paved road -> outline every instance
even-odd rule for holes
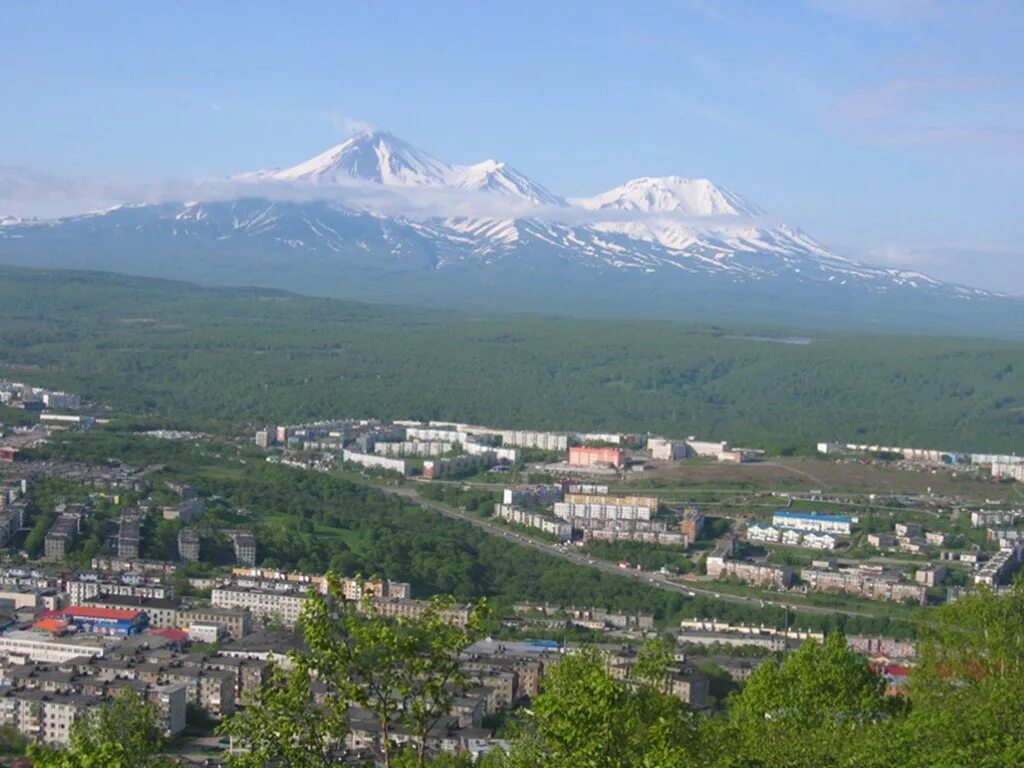
[[[732,603],[756,607],[774,606],[787,608],[791,611],[820,614],[842,613],[856,616],[873,617],[877,614],[851,611],[839,611],[831,608],[785,603],[775,597],[771,600],[732,594],[689,583],[679,583],[659,573],[638,571],[620,568],[614,564],[591,558],[584,554],[570,550],[564,550],[553,544],[533,539],[487,520],[420,497],[415,488],[381,485],[381,490],[401,497],[414,504],[475,526],[493,535],[520,546],[528,547],[582,566],[645,583],[651,586],[689,596],[701,595]]]

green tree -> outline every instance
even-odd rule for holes
[[[963,764],[985,768],[1024,765],[1024,605],[1024,581],[1018,580],[1007,594],[997,594],[985,588],[939,609],[919,628],[918,663],[912,673],[910,690],[913,707],[908,719],[890,732],[881,765],[944,768]]]
[[[268,680],[259,693],[247,700],[245,707],[221,725],[219,731],[229,736],[243,751],[232,753],[228,759],[229,768],[262,768],[267,765],[277,765],[281,768],[322,768],[337,764],[337,755],[347,729],[347,687],[332,692],[322,701],[315,701],[311,687],[312,680],[308,660],[302,654],[295,654],[288,669],[273,664]]]
[[[346,601],[340,579],[333,572],[328,574],[326,594],[311,589],[300,622],[306,650],[290,654],[292,670],[276,670],[271,682],[240,713],[224,724],[221,731],[231,735],[248,753],[231,758],[233,767],[254,768],[272,762],[287,768],[315,768],[333,763],[335,748],[346,732],[350,703],[369,711],[377,721],[380,735],[376,749],[383,764],[391,768],[399,752],[395,744],[395,730],[401,725],[412,737],[412,759],[418,767],[427,764],[427,736],[437,721],[450,712],[453,697],[467,686],[457,662],[462,651],[480,633],[487,611],[485,602],[475,606],[465,626],[455,624],[450,617],[452,598],[436,597],[421,616],[414,618],[391,618],[382,615],[369,595],[361,602]],[[314,699],[311,689],[313,679],[327,692]]]
[[[631,683],[613,678],[605,668],[603,657],[592,647],[559,659],[545,679],[543,690],[533,702],[532,713],[521,726],[521,733],[514,739],[508,755],[489,758],[489,762],[508,768],[663,768],[692,765],[696,756],[696,728],[691,713],[681,701],[644,682]],[[656,648],[651,655],[655,658],[660,651]]]
[[[722,766],[739,757],[775,768],[819,768],[843,764],[852,744],[871,735],[876,723],[898,712],[898,703],[885,695],[885,682],[870,667],[864,657],[848,649],[843,635],[835,631],[821,644],[809,640],[781,663],[771,659],[756,670],[740,693],[730,699],[728,724],[719,730],[711,729]]]
[[[163,768],[174,764],[159,755],[163,742],[158,723],[158,713],[155,705],[142,701],[133,691],[126,691],[76,722],[71,729],[68,749],[54,750],[36,745],[29,747],[29,754],[36,768]]]

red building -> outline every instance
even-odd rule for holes
[[[584,467],[602,464],[620,467],[624,465],[624,454],[621,449],[610,447],[595,448],[583,446],[574,446],[569,448],[569,462],[570,466]]]
[[[0,448],[0,462],[5,463],[10,463],[15,461],[18,454],[18,450],[12,447],[4,446]]]

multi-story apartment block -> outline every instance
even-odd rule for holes
[[[117,596],[143,598],[149,598],[161,600],[168,599],[173,596],[173,589],[162,584],[146,582],[128,583],[106,579],[90,578],[72,578],[64,582],[64,591],[68,596],[68,603],[73,605],[83,603],[93,598],[108,596]]]
[[[214,607],[232,609],[243,609],[248,611],[256,621],[266,623],[277,621],[287,627],[295,626],[304,608],[306,597],[305,590],[297,589],[291,591],[251,588],[235,586],[214,588],[211,593],[211,603]]]
[[[44,559],[53,562],[63,560],[68,553],[73,542],[81,532],[81,523],[88,514],[88,510],[84,505],[76,504],[67,504],[57,508],[57,516],[44,541]]]
[[[880,570],[870,572],[863,569],[846,569],[838,571],[826,570],[818,568],[806,568],[801,571],[801,579],[811,591],[832,592],[840,592],[870,599],[897,601],[911,601],[924,605],[927,598],[926,587],[920,584],[903,582],[896,576]]]
[[[819,514],[815,512],[809,513],[803,513],[780,510],[773,514],[772,524],[778,527],[832,534],[837,535],[851,535],[852,525],[858,521],[854,517],[847,516]]]
[[[517,430],[506,430],[501,433],[502,446],[512,446],[522,448],[530,448],[551,451],[566,451],[569,447],[569,438],[567,434]]]
[[[522,485],[504,488],[502,504],[523,509],[538,507],[548,507],[563,500],[565,491],[561,485],[550,484],[548,485]]]
[[[198,562],[200,558],[200,539],[199,532],[193,528],[183,528],[179,530],[178,539],[178,548],[179,558],[184,562]]]
[[[626,541],[633,541],[670,546],[687,547],[691,542],[685,534],[674,531],[654,531],[638,529],[630,530],[616,530],[603,528],[585,529],[583,538],[584,542],[593,541],[605,541],[609,542]]]
[[[385,616],[411,618],[420,618],[430,606],[429,601],[385,598],[373,601],[369,604],[370,610]],[[468,623],[472,610],[472,605],[457,605],[443,611],[440,616],[451,623],[463,626]]]
[[[230,532],[236,561],[239,565],[250,566],[255,565],[256,559],[256,540],[254,535],[250,531],[240,530]]]
[[[697,509],[686,509],[683,514],[683,518],[680,526],[680,530],[688,539],[690,543],[697,541],[700,537],[703,531],[705,522],[705,515]]]
[[[975,511],[971,513],[971,524],[973,528],[984,528],[997,526],[1012,525],[1024,516],[1024,511],[1019,510],[985,510]]]
[[[137,511],[132,510],[122,513],[119,523],[119,527],[116,542],[117,556],[122,559],[137,559],[140,555],[141,531],[141,520]]]
[[[474,455],[463,455],[450,458],[424,461],[423,466],[423,477],[427,479],[436,479],[450,475],[454,473],[486,468],[495,465],[498,461],[497,454],[492,450],[488,450]]]
[[[514,523],[538,529],[557,537],[562,541],[569,541],[572,537],[572,526],[563,520],[557,519],[531,511],[504,504],[494,504],[494,516]]]
[[[554,514],[566,520],[572,521],[578,518],[596,518],[616,520],[640,520],[649,521],[656,510],[656,506],[640,505],[630,502],[630,498],[634,499],[638,497],[621,497],[576,496],[569,494],[566,501],[557,503],[553,506]]]
[[[15,690],[0,687],[0,723],[10,726],[28,739],[55,746],[65,746],[69,744],[72,725],[101,704],[100,697],[77,694],[59,694],[36,690]]]
[[[1024,552],[1018,544],[1009,548],[1003,549],[993,555],[990,560],[982,564],[974,574],[974,580],[975,584],[995,587],[1006,583],[1015,572],[1020,569],[1022,556]]]
[[[131,595],[108,595],[97,595],[86,601],[85,606],[111,609],[117,611],[143,611],[148,617],[149,626],[156,628],[176,628],[180,626],[178,614],[181,606],[180,600],[172,598],[155,598]]]
[[[438,441],[402,441],[400,442],[377,442],[374,447],[374,453],[381,456],[402,457],[439,457],[454,451],[455,443]]]
[[[731,559],[716,553],[709,556],[707,560],[707,575],[713,578],[733,577],[754,585],[773,588],[787,588],[793,583],[794,577],[792,572],[788,567],[782,566],[767,565]]]
[[[622,449],[609,447],[572,446],[568,450],[568,465],[575,467],[583,467],[605,465],[609,465],[616,468],[622,467],[625,462],[625,455]]]
[[[408,461],[401,459],[390,458],[373,454],[355,452],[345,449],[342,453],[343,461],[372,469],[379,469],[397,472],[407,477],[411,472],[412,465]]]
[[[234,608],[225,608],[214,606],[208,607],[195,607],[178,612],[179,628],[187,629],[193,622],[207,624],[216,624],[223,627],[225,633],[231,640],[238,640],[253,632],[253,621],[251,613],[247,610]]]

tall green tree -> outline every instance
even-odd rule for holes
[[[720,765],[733,765],[738,758],[773,768],[821,768],[844,765],[852,745],[872,733],[877,724],[899,712],[899,702],[887,696],[885,681],[871,669],[864,657],[848,649],[844,635],[837,632],[829,635],[823,644],[808,640],[794,653],[781,662],[770,660],[756,670],[742,691],[730,700],[728,723],[724,727],[707,729],[714,735],[712,750],[717,751]]]
[[[644,681],[631,682],[614,678],[607,670],[603,656],[592,647],[559,659],[545,678],[543,691],[533,701],[532,714],[526,719],[507,756],[489,758],[489,762],[508,768],[663,768],[692,765],[696,759],[696,724],[689,709],[679,699],[659,691],[660,678],[655,674],[655,685]],[[656,657],[662,649],[653,649],[651,656]]]
[[[988,768],[1024,765],[1024,581],[1018,580],[1006,594],[997,594],[985,588],[941,608],[922,623],[918,647],[919,659],[911,677],[911,699],[913,707],[907,720],[891,733],[885,764],[924,768],[966,765]]]
[[[223,723],[220,732],[231,737],[233,749],[236,745],[240,751],[232,751],[227,761],[230,768],[262,768],[268,765],[275,765],[281,768],[324,768],[337,764],[337,759],[344,749],[344,738],[347,732],[348,691],[345,687],[328,692],[319,700],[314,696],[309,664],[305,655],[295,653],[287,668],[274,664],[267,681],[259,693],[247,699],[242,709]]]
[[[34,744],[28,749],[35,768],[167,768],[174,764],[159,754],[164,744],[159,725],[159,717],[155,705],[144,701],[132,691],[126,691],[76,722],[72,727],[68,747],[59,751]]]
[[[286,768],[317,768],[331,764],[346,732],[350,707],[354,705],[372,714],[380,731],[376,749],[380,762],[388,768],[396,763],[396,731],[401,728],[411,738],[413,763],[422,767],[427,761],[428,735],[436,723],[451,711],[452,699],[468,685],[457,664],[462,650],[480,634],[488,610],[483,602],[473,608],[465,625],[452,620],[452,598],[436,597],[419,617],[395,618],[382,615],[369,595],[361,601],[346,601],[340,578],[329,572],[326,593],[311,591],[300,620],[305,649],[290,654],[291,670],[276,670],[269,684],[242,711],[222,727],[246,751],[231,758],[233,767],[252,768],[274,762]],[[313,681],[321,692],[314,696]]]

